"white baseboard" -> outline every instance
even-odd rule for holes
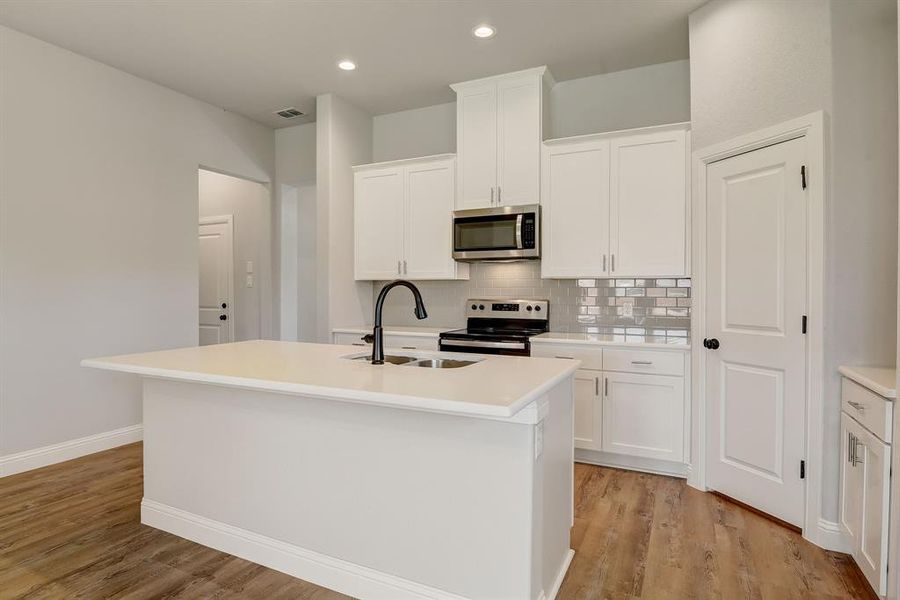
[[[465,600],[462,596],[339,559],[191,513],[145,498],[141,505],[141,519],[142,523],[207,546],[356,598],[382,600]]]
[[[816,529],[812,532],[804,530],[803,537],[812,543],[827,550],[849,554],[851,550],[844,534],[838,523],[819,518]]]
[[[63,462],[101,451],[142,440],[143,432],[142,424],[123,428],[52,445],[5,456],[0,456],[0,478]]]
[[[575,449],[575,462],[601,466],[681,478],[685,478],[687,474],[686,464],[668,461],[629,456],[599,451],[580,449]]]
[[[575,554],[574,550],[570,549],[563,561],[560,569],[554,582],[549,594],[542,593],[539,600],[555,600],[565,578],[566,574]]]

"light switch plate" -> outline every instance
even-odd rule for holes
[[[246,261],[246,273],[250,274],[254,272],[254,268],[253,261]]]
[[[253,286],[253,276],[251,275],[247,275],[246,278],[246,282],[245,284],[247,288],[252,288]]]

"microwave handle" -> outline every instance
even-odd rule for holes
[[[522,227],[524,215],[522,214],[517,214],[515,234],[516,246],[517,249],[523,249],[522,234]]]

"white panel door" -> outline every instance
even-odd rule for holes
[[[599,371],[577,370],[575,376],[574,425],[575,446],[582,449],[601,450],[602,414],[602,403],[599,391],[601,375]]]
[[[416,164],[406,167],[406,205],[405,246],[403,275],[413,279],[444,279],[455,278],[456,266],[452,256],[452,212],[454,204],[454,164],[452,160],[442,160],[429,163]]]
[[[373,280],[394,279],[401,274],[403,250],[404,208],[404,179],[402,166],[355,172],[354,206],[355,234],[355,279],[360,280]]]
[[[800,462],[804,457],[806,376],[806,338],[802,331],[802,318],[806,310],[806,257],[807,195],[801,184],[801,168],[806,151],[803,137],[710,164],[707,173],[707,338],[717,340],[719,349],[706,349],[708,487],[799,527],[804,515],[804,486],[800,476]]]
[[[610,143],[610,250],[611,274],[617,277],[672,276],[686,275],[687,255],[687,172],[686,131],[678,130],[613,138]]]
[[[540,158],[542,134],[541,109],[542,82],[540,76],[532,76],[500,81],[497,85],[498,137],[497,204],[505,205],[535,204],[539,202],[540,190]]]
[[[684,379],[680,377],[619,373],[604,373],[604,385],[602,431],[602,450],[609,452],[679,462],[684,458],[683,442],[684,438]]]
[[[201,219],[199,226],[199,345],[203,346],[234,341],[232,285],[231,281],[233,270],[233,244],[231,216]]]
[[[467,86],[459,90],[457,96],[457,125],[458,183],[456,208],[461,209],[483,208],[492,206],[496,191],[498,143],[497,126],[497,85],[494,81],[483,84]]]
[[[840,486],[841,490],[839,522],[853,551],[860,547],[860,529],[862,521],[863,480],[863,469],[858,465],[854,463],[853,456],[855,442],[862,428],[854,420],[844,413],[841,413],[841,436],[842,444]]]
[[[887,566],[891,448],[870,432],[861,428],[856,436],[855,460],[856,468],[862,471],[862,515],[858,551],[853,554],[858,565],[876,592],[882,597],[887,591]]]
[[[609,142],[604,140],[568,144],[544,146],[544,170],[542,204],[542,256],[541,267],[543,277],[603,277],[609,275],[608,253],[609,245],[608,229],[609,217]]]

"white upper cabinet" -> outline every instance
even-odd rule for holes
[[[689,135],[686,123],[628,131],[588,135],[545,142],[542,153],[542,199],[543,223],[542,276],[547,278],[606,277],[671,277],[690,276],[689,255]]]
[[[686,138],[688,133],[683,129],[613,137],[610,141],[610,257],[611,275],[618,277],[687,275],[687,246],[688,168]]]
[[[542,273],[545,277],[605,277],[609,275],[609,241],[607,224],[609,212],[609,141],[601,139],[578,143],[543,147],[543,175],[542,230],[543,242]]]
[[[469,266],[452,260],[451,219],[455,193],[455,158],[452,154],[354,167],[355,280],[383,280],[401,277],[412,279],[453,279],[468,278]]]
[[[452,85],[452,89],[457,93],[457,151],[459,168],[456,207],[460,209],[483,208],[506,205],[537,204],[540,196],[540,148],[543,137],[545,117],[544,112],[545,96],[553,81],[545,66],[515,73]]]

